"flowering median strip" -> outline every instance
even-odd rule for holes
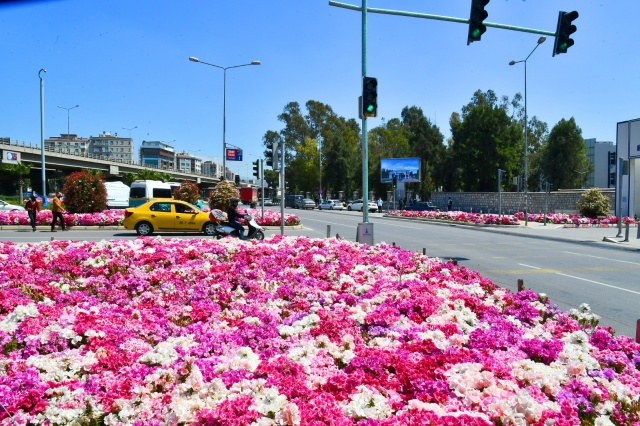
[[[627,337],[612,335],[611,329],[595,327],[597,320],[587,309],[562,313],[543,296],[527,291],[512,294],[466,268],[386,245],[368,246],[342,240],[318,240],[278,236],[262,241],[145,238],[96,242],[55,241],[33,244],[0,243],[0,401],[7,411],[0,410],[0,421],[9,425],[7,410],[18,424],[199,425],[582,425],[630,425],[640,423],[640,346]]]
[[[124,210],[119,209],[117,210],[107,210],[97,213],[67,213],[63,214],[66,226],[122,226],[124,219]],[[254,217],[259,225],[264,226],[280,226],[280,212],[269,210],[264,210],[264,218],[261,217],[263,211],[256,209],[247,209],[246,212]],[[30,226],[29,218],[26,211],[8,211],[4,212],[0,212],[0,226],[9,225],[17,225]],[[38,213],[37,222],[37,226],[50,226],[52,221],[52,214],[50,210],[44,210]],[[302,224],[298,215],[285,214],[285,226],[294,226]]]

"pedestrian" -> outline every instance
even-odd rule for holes
[[[448,211],[452,211],[452,199],[450,198],[449,197],[448,202],[447,209]]]
[[[381,197],[378,197],[377,203],[378,209],[378,213],[380,213],[382,212],[382,208],[383,204]]]
[[[37,214],[41,209],[40,204],[37,200],[36,195],[32,194],[25,204],[25,209],[27,210],[32,228],[32,231],[35,232],[36,230],[37,218]]]
[[[62,214],[64,210],[62,206],[62,202],[61,200],[62,194],[59,192],[57,192],[54,197],[52,203],[52,212],[53,216],[51,226],[51,232],[57,232],[55,228],[56,223],[59,218],[61,228],[63,231],[67,231],[64,221],[63,215]]]

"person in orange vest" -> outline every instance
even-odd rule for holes
[[[37,200],[36,195],[32,194],[25,204],[25,209],[27,210],[32,228],[32,232],[36,232],[37,214],[41,209],[40,204]]]
[[[57,220],[59,219],[61,225],[62,231],[66,231],[67,229],[65,225],[63,216],[62,214],[64,210],[62,206],[62,202],[61,200],[62,194],[59,192],[54,195],[52,205],[52,209],[53,217],[51,227],[51,232],[56,232],[55,227]]]

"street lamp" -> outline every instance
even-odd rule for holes
[[[131,139],[131,160],[134,164],[135,162],[134,158],[135,152],[133,142],[133,141],[131,138],[131,131],[138,128],[135,126],[131,128],[121,128],[124,130],[128,130],[129,132],[129,139]]]
[[[202,61],[195,57],[189,57],[189,61],[200,63],[218,68],[223,69],[224,73],[223,88],[223,157],[222,155],[223,163],[223,177],[227,178],[226,177],[226,73],[227,69],[235,68],[252,65],[259,65],[262,63],[259,61],[252,61],[251,63],[225,67],[209,63]]]
[[[528,134],[527,101],[527,61],[540,44],[542,44],[547,38],[543,36],[538,39],[537,44],[530,53],[524,60],[516,61],[509,61],[510,66],[520,63],[524,63],[524,81],[525,85],[524,96],[524,109],[525,113],[524,120],[524,134],[525,138],[524,147],[524,185],[525,207],[524,215],[525,217],[525,226],[528,226],[528,150]]]
[[[69,111],[75,108],[78,108],[79,106],[80,105],[75,105],[75,106],[68,108],[60,106],[56,106],[59,108],[67,110],[68,116],[68,126],[67,139],[70,140],[70,129],[69,131],[70,125],[69,127],[70,121],[70,115]]]
[[[42,191],[43,205],[47,205],[46,191],[45,160],[44,132],[44,82],[43,78],[41,74],[42,72],[46,73],[47,72],[45,68],[40,69],[38,74],[40,81],[40,117],[41,139],[41,156],[42,174],[41,172],[42,180]]]

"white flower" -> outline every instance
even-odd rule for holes
[[[358,392],[351,395],[351,402],[342,408],[346,415],[358,419],[362,418],[381,419],[388,417],[392,414],[391,409],[387,403],[387,399],[382,395],[373,392],[365,386],[362,385],[357,388]]]
[[[19,305],[0,322],[0,331],[4,331],[8,334],[15,332],[19,324],[27,317],[31,317],[35,318],[39,315],[39,311],[34,303],[30,303],[26,305]]]

